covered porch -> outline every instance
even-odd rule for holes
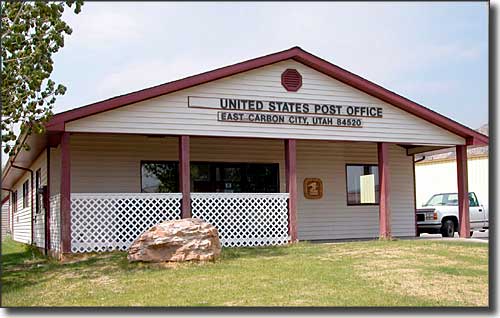
[[[300,239],[314,239],[314,232],[308,219],[318,219],[318,223],[328,225],[327,216],[310,212],[316,204],[328,214],[338,213],[337,226],[345,227],[343,212],[351,213],[353,218],[368,217],[366,223],[376,227],[367,230],[368,237],[388,237],[392,236],[391,219],[396,223],[396,235],[402,236],[402,227],[414,227],[414,201],[410,200],[408,191],[402,197],[408,200],[403,208],[395,200],[396,214],[391,216],[389,149],[393,152],[397,149],[398,157],[392,156],[397,175],[401,164],[397,162],[401,157],[405,158],[405,171],[412,167],[412,157],[403,146],[386,143],[343,143],[344,148],[358,147],[363,150],[358,153],[354,151],[341,162],[370,162],[378,167],[377,204],[362,206],[339,205],[338,200],[327,194],[325,200],[307,200],[303,198],[301,181],[304,176],[319,175],[325,179],[325,187],[329,186],[329,179],[333,179],[335,184],[347,177],[333,168],[331,173],[325,173],[315,162],[308,159],[311,146],[318,152],[323,151],[319,145],[330,145],[339,144],[325,141],[310,142],[301,141],[301,166],[297,169],[297,140],[287,140],[244,138],[209,138],[193,136],[160,136],[63,133],[59,145],[51,149],[51,174],[55,180],[60,179],[60,185],[53,181],[49,210],[50,246],[55,252],[74,253],[117,250],[126,250],[141,233],[161,221],[192,217],[201,218],[217,227],[223,246],[255,246],[285,244]],[[278,170],[276,189],[269,192],[244,192],[217,190],[222,192],[194,192],[192,174],[193,164],[202,158],[208,162],[243,162],[275,164]],[[178,162],[178,191],[166,193],[148,193],[142,170],[145,162],[174,162]],[[396,177],[394,188],[408,182],[413,183],[412,175]],[[334,185],[337,190],[335,195],[344,197],[343,185]],[[321,162],[326,168],[332,163],[326,157]],[[338,149],[332,148],[329,153],[337,153]],[[299,223],[303,231],[299,236]]]
[[[215,138],[215,147],[211,153],[205,139],[195,137],[194,147],[189,136],[157,136],[100,134],[93,135],[64,133],[60,139],[60,143],[51,149],[52,180],[61,180],[60,185],[53,181],[49,208],[50,248],[59,253],[74,253],[119,250],[126,250],[139,235],[154,225],[166,220],[194,217],[199,218],[216,226],[223,246],[255,246],[284,244],[297,240],[296,219],[296,140],[270,140],[260,152],[251,138],[244,142],[230,138]],[[225,170],[234,170],[245,162],[252,169],[274,168],[270,176],[265,176],[271,184],[261,185],[249,182],[235,183],[222,178],[213,188],[201,181],[205,176],[202,172],[198,178],[191,178],[192,168],[201,168],[220,161],[230,166]],[[162,172],[161,185],[157,179],[157,165],[173,171]],[[89,166],[96,164],[95,168],[89,170]],[[191,154],[195,157],[194,165]],[[102,146],[108,150],[100,150]]]

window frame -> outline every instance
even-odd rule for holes
[[[379,202],[377,203],[349,203],[348,180],[348,166],[374,166],[378,168],[378,164],[368,163],[346,163],[345,166],[345,186],[346,204],[348,207],[351,206],[379,206],[380,204],[380,190],[379,188],[379,192],[378,197],[376,193],[376,198]],[[380,181],[378,181],[379,185],[380,188],[380,182]],[[379,177],[380,179],[380,174]]]
[[[30,180],[28,179],[24,182],[23,183],[23,209],[31,207],[30,206],[29,198],[30,194],[30,186],[29,184]]]
[[[12,192],[11,201],[12,199],[12,213],[17,213],[18,211],[18,191],[16,190]]]
[[[139,164],[139,168],[140,176],[139,185],[140,193],[151,193],[149,192],[144,192],[143,189],[143,185],[142,183],[143,179],[143,175],[142,170],[143,164],[156,163],[172,163],[177,164],[177,169],[179,173],[180,165],[180,164],[178,160],[141,160]],[[171,192],[174,193],[180,193],[181,187],[180,182],[179,185],[179,192]],[[166,192],[152,192],[155,193],[168,193]]]
[[[236,166],[238,165],[242,166],[251,164],[266,165],[271,165],[276,166],[277,170],[277,174],[276,178],[277,184],[277,192],[267,192],[270,193],[281,193],[280,174],[280,162],[242,162],[220,161],[190,161],[190,177],[191,175],[191,165],[194,164],[205,165],[203,164],[210,165],[220,164],[223,166],[232,165]],[[177,164],[178,172],[180,167],[180,162],[176,160],[141,160],[139,164],[139,168],[140,174],[139,186],[141,193],[147,193],[143,191],[143,186],[142,182],[143,178],[142,169],[143,164],[154,163],[173,163]],[[213,167],[211,165],[209,173],[210,173],[211,184],[215,189],[215,169],[211,168]],[[241,178],[246,177],[246,171],[244,176],[243,174]],[[206,193],[217,193],[215,192],[203,192]],[[179,183],[179,192],[181,186]],[[243,193],[248,193],[246,192],[240,192]]]
[[[238,168],[243,168],[247,165],[253,165],[251,164],[260,165],[266,165],[275,166],[277,169],[276,182],[277,180],[277,192],[266,192],[269,193],[281,193],[280,174],[280,166],[279,162],[243,162],[221,161],[193,161],[189,163],[191,169],[191,164],[210,165],[210,172],[209,170],[211,180],[211,184],[212,188],[216,188],[216,183],[215,170],[214,166],[218,164],[224,168],[232,166],[238,166]],[[248,186],[247,170],[245,169],[243,174],[241,176],[241,180],[247,180],[241,183]],[[236,193],[263,193],[261,192],[233,192]],[[202,192],[205,193],[225,193],[223,192]]]

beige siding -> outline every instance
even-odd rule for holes
[[[61,149],[59,145],[57,148],[51,148],[50,153],[50,195],[52,196],[60,193],[60,185],[61,155]]]
[[[140,160],[178,160],[178,137],[153,138],[144,136],[126,135],[88,135],[76,134],[71,136],[71,154],[72,192],[125,192],[141,192],[140,175]],[[283,190],[285,180],[283,162],[284,158],[283,141],[274,140],[240,139],[210,138],[191,138],[190,144],[191,152],[191,161],[219,161],[242,162],[259,162],[280,163],[281,170],[280,175],[281,185]]]
[[[13,240],[24,243],[31,243],[31,200],[28,200],[27,205],[24,209],[23,206],[23,183],[27,180],[29,181],[31,176],[29,172],[25,172],[18,182],[14,185],[13,190],[17,190],[17,194],[18,198],[17,203],[17,212],[14,213],[13,220]],[[31,188],[30,191],[31,194]]]
[[[421,207],[433,194],[451,192],[457,192],[457,169],[455,160],[447,160],[449,161],[427,162],[416,163],[416,174],[417,206]],[[488,206],[489,195],[488,188],[489,177],[488,170],[488,157],[480,157],[478,158],[470,158],[468,161],[468,181],[469,191],[475,192],[481,204]]]
[[[34,214],[34,236],[35,244],[39,247],[44,247],[45,237],[45,211],[43,207],[43,202],[40,202],[40,210],[38,214],[35,209]],[[33,177],[35,182],[35,172],[40,168],[41,174],[41,186],[47,185],[47,156],[44,150],[41,155],[36,159],[31,168],[34,172]],[[33,190],[35,208],[36,208],[36,188]],[[37,187],[34,182],[32,186]]]
[[[2,237],[5,237],[6,233],[10,233],[10,201],[8,200],[2,205],[1,210],[1,231]]]
[[[12,190],[17,190],[18,196],[17,212],[14,213],[13,222],[13,239],[20,242],[27,243],[31,243],[31,233],[32,229],[31,218],[31,205],[33,204],[33,208],[35,226],[34,230],[35,242],[37,246],[44,247],[44,211],[42,206],[40,214],[36,214],[35,208],[36,204],[35,199],[36,199],[35,182],[35,173],[37,169],[41,169],[41,184],[42,186],[47,184],[46,153],[44,150],[38,157],[29,168],[33,171],[33,190],[30,185],[30,194],[33,198],[33,203],[30,197],[28,200],[28,205],[23,209],[23,183],[28,180],[30,182],[31,173],[26,171],[14,186]]]
[[[289,60],[233,76],[110,111],[74,121],[66,124],[66,131],[81,132],[137,133],[176,135],[183,134],[199,136],[223,136],[310,139],[364,141],[378,141],[423,144],[463,144],[464,140],[438,127],[327,76],[293,60]],[[383,108],[383,118],[363,118],[363,128],[330,127],[222,122],[217,121],[217,110],[211,109],[188,108],[188,96],[267,100],[278,100],[282,101],[363,106],[375,106]],[[303,75],[303,87],[297,92],[288,92],[281,86],[280,75],[286,68],[296,68]]]
[[[308,240],[365,237],[378,237],[378,206],[346,207],[345,163],[377,163],[377,153],[376,144],[368,143],[324,142],[309,142],[299,141],[297,151],[299,194],[299,238]],[[177,137],[151,138],[145,136],[115,135],[73,134],[71,138],[72,176],[72,192],[140,192],[140,160],[177,160]],[[283,141],[275,140],[225,138],[202,138],[192,137],[191,142],[191,161],[261,162],[280,163],[280,190],[285,193],[284,156]],[[412,157],[407,156],[404,149],[394,145],[390,149],[392,194],[391,198],[392,210],[393,233],[398,236],[414,236],[414,205]],[[320,200],[306,200],[303,196],[302,182],[305,177],[320,177],[324,183],[324,198]]]
[[[362,238],[378,237],[379,225],[378,206],[347,206],[346,189],[346,164],[377,164],[377,145],[372,143],[316,142],[298,142],[297,156],[298,189],[299,193],[298,208],[299,240]],[[413,169],[412,162],[412,157],[406,156],[405,149],[391,144],[390,151],[392,230],[394,236],[415,236],[414,216]],[[303,182],[304,178],[321,178],[324,186],[324,195],[322,199],[316,200],[305,199],[303,195]]]

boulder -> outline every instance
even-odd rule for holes
[[[221,246],[217,229],[210,224],[196,218],[189,218],[180,220],[166,221],[154,226],[139,236],[128,249],[128,260],[131,262],[137,261],[150,262],[167,262],[165,261],[177,262],[193,260],[200,261],[206,261],[213,260],[219,257],[221,252]]]

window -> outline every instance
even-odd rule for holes
[[[423,206],[457,206],[458,204],[458,194],[456,193],[444,193],[440,194],[437,194],[432,196]],[[475,207],[479,206],[477,199],[477,198],[473,192],[470,192],[468,196],[469,198],[469,206],[471,207]]]
[[[212,192],[213,186],[213,182],[215,178],[212,172],[210,163],[203,164],[202,162],[197,164],[191,164],[190,170],[191,176],[191,183],[190,188],[195,192]]]
[[[348,164],[346,168],[347,196],[347,205],[373,205],[379,203],[379,186],[378,165]]]
[[[18,201],[17,199],[18,195],[17,191],[13,191],[15,192],[12,192],[12,211],[13,213],[17,212],[17,207],[18,209],[17,203],[18,205]]]
[[[445,194],[440,194],[432,196],[429,200],[428,200],[426,204],[422,205],[425,206],[431,206],[446,205],[445,203],[447,199],[447,193],[446,196],[446,200],[445,198]]]
[[[26,180],[23,184],[23,208],[25,208],[29,206],[29,180]]]
[[[279,193],[279,164],[271,163],[238,163],[216,162],[193,162],[191,165],[191,191],[196,192],[254,193]]]
[[[40,193],[39,193],[41,185],[41,169],[37,169],[35,173],[35,191],[36,195],[35,200],[35,210],[37,214],[41,212],[41,206]]]
[[[179,183],[178,162],[160,161],[152,162],[154,161],[143,161],[141,164],[141,191],[148,193],[172,193],[179,192]]]
[[[203,162],[192,162],[190,167],[191,179],[191,183],[190,187],[192,192],[232,192],[236,193],[247,192],[275,193],[279,192],[279,164],[243,163]],[[141,164],[141,186],[142,192],[180,192],[179,186],[178,163],[174,162],[152,161],[143,161]]]
[[[246,192],[257,193],[257,192],[264,193],[279,193],[279,164],[248,164],[246,168],[246,179],[247,183]]]
[[[477,198],[475,194],[476,193],[470,192],[469,195],[469,206],[472,207],[478,207],[479,205]]]

